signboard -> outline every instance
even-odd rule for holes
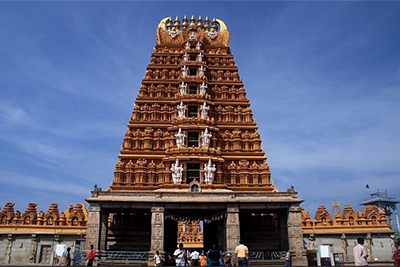
[[[62,245],[58,244],[57,246],[56,244],[55,252],[56,256],[62,257],[63,256],[65,251],[66,251],[66,245]]]
[[[330,258],[330,246],[328,245],[320,245],[319,248],[320,257],[323,258]]]

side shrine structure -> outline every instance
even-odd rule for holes
[[[164,254],[173,253],[180,241],[184,246],[207,250],[215,243],[220,250],[234,254],[235,247],[243,240],[257,260],[272,260],[277,252],[290,251],[293,265],[307,266],[306,250],[303,245],[301,207],[302,201],[292,187],[283,193],[275,188],[264,151],[261,147],[261,141],[246,92],[229,45],[230,34],[224,22],[218,19],[188,19],[185,15],[184,20],[164,18],[157,27],[157,41],[136,99],[132,115],[129,120],[111,184],[105,191],[97,187],[86,200],[90,205],[89,211],[86,246],[92,244],[102,253],[121,251],[147,253],[149,260],[157,250]],[[202,225],[202,236],[191,235],[188,242],[181,230],[190,224],[189,229],[196,229],[195,225]]]

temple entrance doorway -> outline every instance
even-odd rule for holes
[[[178,242],[177,244],[178,232],[178,222],[174,220],[165,220],[164,229],[164,249],[166,253],[167,256],[169,252],[172,257],[173,252],[177,249]]]
[[[211,248],[214,243],[218,249],[219,250],[226,251],[225,240],[224,220],[218,220],[216,221],[209,222],[203,224],[204,231],[203,236],[204,234],[204,252],[206,252]]]
[[[205,253],[215,244],[219,250],[226,251],[225,236],[225,215],[223,211],[213,211],[211,215],[208,210],[195,209],[191,210],[187,210],[183,213],[182,211],[165,211],[165,232],[164,247],[166,252],[172,254],[177,247],[179,243],[184,243],[184,248],[190,251],[196,250],[199,252],[205,251]]]
[[[106,250],[111,251],[150,251],[151,229],[151,215],[150,211],[142,210],[129,210],[131,211],[123,210],[125,211],[114,212],[109,215],[110,220],[106,240]]]
[[[271,260],[280,258],[282,251],[286,251],[288,247],[287,229],[286,224],[287,217],[283,211],[277,210],[263,210],[242,210],[240,216],[240,236],[244,243],[252,253],[251,258],[259,260]]]

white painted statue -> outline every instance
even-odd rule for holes
[[[178,117],[181,118],[185,117],[186,115],[186,105],[183,105],[183,102],[180,102],[180,105],[177,106],[178,112]]]
[[[189,60],[189,56],[187,52],[185,52],[183,56],[184,61],[188,61]]]
[[[186,42],[185,47],[186,49],[190,49],[191,47],[190,42]]]
[[[201,50],[201,44],[202,46],[201,42],[199,42],[196,44],[196,48],[197,50]]]
[[[180,90],[180,94],[183,95],[187,94],[187,83],[186,85],[183,81],[179,86]]]
[[[204,66],[200,66],[198,70],[199,70],[199,76],[204,76],[204,75],[206,68]]]
[[[200,105],[201,117],[201,118],[206,119],[207,119],[208,115],[208,110],[209,112],[210,107],[206,105],[206,103],[205,101],[201,107]]]
[[[183,133],[182,132],[181,128],[179,128],[178,133],[175,134],[177,147],[180,148],[182,146],[184,146],[185,138],[185,134]]]
[[[179,33],[176,29],[175,27],[172,27],[171,32],[170,30],[169,34],[174,40],[179,34]]]
[[[208,34],[208,35],[213,41],[218,35],[218,33],[214,31],[216,30],[213,28],[211,28],[209,33]]]
[[[172,174],[173,183],[176,184],[181,184],[182,182],[182,173],[183,169],[182,164],[179,164],[179,160],[177,158],[175,164],[172,164],[171,168]]]
[[[204,81],[200,86],[200,94],[202,95],[206,94],[207,85]]]
[[[199,53],[197,57],[197,60],[200,62],[202,62],[204,54],[203,56],[203,53]]]
[[[189,37],[189,40],[194,41],[192,40],[197,40],[198,39],[198,35],[194,32],[192,32]]]
[[[212,164],[211,158],[210,160],[209,158],[208,164],[204,164],[204,173],[205,183],[208,184],[212,184],[214,180],[214,173],[216,170],[215,164]]]
[[[201,146],[204,147],[209,147],[212,135],[212,133],[208,132],[208,128],[206,128],[204,132],[201,133],[202,142]]]
[[[182,76],[184,77],[188,75],[189,75],[189,68],[185,65],[181,68],[182,70]]]

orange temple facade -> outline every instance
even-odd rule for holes
[[[157,36],[156,44],[137,95],[122,143],[111,184],[106,190],[96,186],[86,201],[90,204],[88,212],[83,204],[78,204],[59,214],[57,204],[52,204],[47,213],[36,211],[36,204],[31,203],[23,214],[13,210],[14,204],[8,202],[0,214],[0,264],[53,264],[52,254],[57,245],[64,245],[88,251],[89,245],[94,245],[98,252],[99,263],[108,264],[121,260],[118,256],[124,255],[124,262],[146,265],[155,265],[150,261],[157,250],[168,259],[181,242],[189,249],[207,250],[214,244],[221,250],[233,254],[240,240],[244,239],[252,254],[252,263],[264,264],[268,261],[277,264],[283,264],[285,254],[289,250],[293,266],[307,266],[320,245],[330,245],[332,253],[342,253],[347,261],[352,261],[351,250],[354,238],[362,235],[378,242],[371,242],[371,255],[383,255],[384,248],[390,245],[392,231],[384,219],[385,214],[370,206],[360,213],[347,206],[343,213],[335,214],[335,219],[321,206],[314,221],[299,205],[303,202],[292,187],[283,192],[277,189],[271,179],[271,174],[246,91],[230,48],[230,34],[225,23],[220,19],[185,18],[181,20],[169,18],[162,19],[156,30]]]

